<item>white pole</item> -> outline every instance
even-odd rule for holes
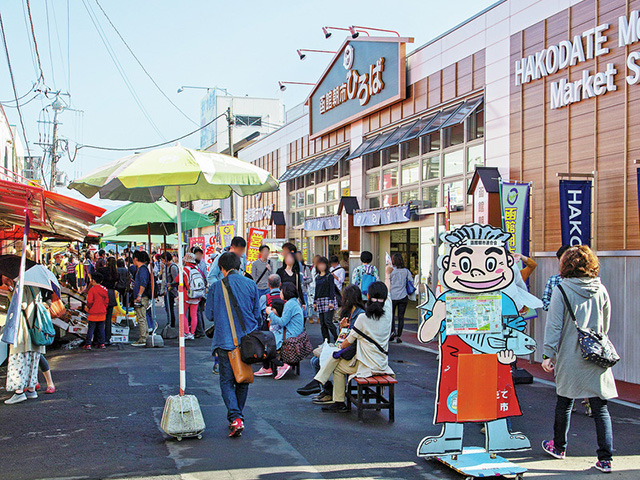
[[[184,331],[184,321],[185,317],[184,306],[184,281],[182,243],[181,209],[180,192],[180,187],[177,185],[176,190],[177,218],[178,249],[179,269],[179,293],[178,297],[179,303],[179,348],[180,370],[180,394],[182,397],[185,393],[186,385],[185,346]]]

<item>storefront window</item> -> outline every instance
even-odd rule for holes
[[[296,212],[296,222],[295,224],[296,226],[301,225],[304,223],[305,216],[304,215],[304,211],[300,211]]]
[[[420,155],[420,140],[417,138],[406,142],[405,142],[400,145],[401,153],[401,158],[402,160]]]
[[[324,216],[326,211],[324,206],[320,207],[319,206],[316,210],[316,213],[318,217]]]
[[[452,152],[444,154],[443,162],[444,166],[444,176],[446,177],[460,174],[464,172],[464,150],[459,150]]]
[[[309,218],[313,218],[315,215],[315,209],[311,208],[313,209],[307,209],[306,212],[306,217]]]
[[[339,178],[339,169],[338,165],[334,165],[334,166],[329,167],[326,169],[327,173],[327,181],[330,181]]]
[[[380,206],[380,198],[378,197],[372,197],[368,199],[368,208],[379,208]]]
[[[399,204],[399,197],[398,193],[394,193],[392,194],[387,194],[383,195],[382,206],[386,207]]]
[[[316,203],[324,203],[326,200],[326,187],[325,186],[316,188]]]
[[[442,131],[442,133],[444,148],[457,145],[464,143],[464,124],[458,124],[447,128]]]
[[[349,176],[350,172],[350,163],[347,159],[343,159],[339,162],[340,170],[340,176],[342,177]]]
[[[422,191],[423,205],[426,208],[434,208],[440,206],[440,186],[438,185],[426,186]]]
[[[420,175],[419,162],[415,162],[402,166],[401,181],[401,185],[406,185],[420,181]]]
[[[338,200],[339,198],[339,190],[340,188],[339,183],[328,184],[328,190],[327,201],[331,201]]]
[[[383,171],[382,182],[382,189],[387,189],[399,186],[398,185],[398,167],[387,169]]]
[[[315,178],[314,174],[309,174],[305,176],[305,185],[306,187],[313,186],[315,183]]]
[[[439,178],[440,174],[440,156],[436,155],[423,160],[423,180],[428,180],[432,179]]]
[[[449,201],[451,206],[463,206],[465,202],[464,182],[460,181],[457,181],[444,184],[444,192],[445,198],[449,193]]]
[[[316,184],[318,184],[323,183],[326,179],[326,173],[325,169],[322,169],[315,173],[316,177]]]
[[[468,166],[467,169],[468,172],[474,172],[476,166],[484,166],[484,145],[480,144],[468,148],[467,163]]]
[[[296,190],[298,190],[304,188],[304,178],[302,177],[297,177],[299,178],[295,179]]]
[[[471,141],[484,136],[484,104],[481,104],[476,110],[473,114],[471,114],[467,120],[468,128],[467,127],[468,135],[467,141]]]
[[[434,134],[425,135],[421,137],[422,149],[423,154],[426,153],[439,150],[440,148],[440,131],[432,133]]]
[[[411,202],[416,203],[419,201],[419,191],[420,190],[416,189],[415,190],[403,191],[401,194],[401,202],[404,204]]]
[[[365,162],[366,170],[370,170],[370,169],[379,167],[380,165],[380,156],[379,151],[375,153],[365,155]]]
[[[337,214],[338,206],[338,204],[332,204],[327,206],[327,215],[333,215]]]
[[[366,177],[367,179],[367,192],[371,192],[378,191],[380,188],[380,173],[379,171],[371,173],[368,173]]]
[[[344,196],[350,196],[350,180],[343,180],[341,183],[341,195]]]
[[[295,194],[291,194],[289,197],[289,209],[291,209],[295,208],[296,205],[295,200],[296,199]]]
[[[306,197],[306,204],[309,205],[314,205],[315,203],[315,190],[313,189],[309,190],[307,190]]]
[[[397,162],[399,159],[399,148],[398,145],[387,148],[380,152],[382,165],[384,166],[390,163]]]
[[[297,206],[299,207],[304,206],[305,202],[305,196],[304,192],[298,192],[297,195]]]

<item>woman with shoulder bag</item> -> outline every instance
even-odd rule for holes
[[[386,272],[390,279],[390,297],[392,302],[393,320],[391,334],[391,341],[395,340],[398,343],[402,343],[401,337],[403,332],[405,315],[409,300],[409,295],[416,291],[413,285],[413,277],[409,269],[405,268],[403,256],[399,253],[395,253],[392,258],[392,271],[387,268]],[[409,283],[414,290],[410,292],[408,288]],[[397,313],[397,330],[396,327],[396,311]]]
[[[617,397],[617,389],[611,369],[602,366],[584,357],[579,340],[581,333],[589,329],[599,333],[608,342],[606,335],[610,325],[610,299],[606,289],[599,279],[599,261],[588,246],[576,246],[567,250],[560,259],[560,274],[563,279],[561,284],[554,289],[549,307],[545,331],[544,350],[542,367],[546,371],[555,373],[557,396],[554,427],[554,439],[542,441],[542,448],[555,458],[565,459],[569,425],[574,399],[579,398],[589,398],[596,427],[598,447],[596,469],[607,473],[611,472],[613,441],[612,424],[607,405],[608,399]]]

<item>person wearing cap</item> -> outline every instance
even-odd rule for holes
[[[184,280],[184,301],[185,321],[184,325],[185,335],[185,339],[194,340],[198,321],[198,307],[200,300],[206,296],[205,283],[201,273],[196,264],[196,258],[194,254],[190,252],[185,255],[184,260],[183,276]]]

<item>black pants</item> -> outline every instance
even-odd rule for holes
[[[197,322],[195,334],[196,336],[201,337],[205,336],[204,319],[204,313],[206,298],[201,298],[198,306],[197,317]]]
[[[77,277],[75,273],[67,273],[66,276],[66,281],[72,289],[76,290],[77,288]]]
[[[266,369],[270,369],[274,370],[278,367],[283,366],[284,362],[277,357],[277,358],[267,361],[263,362],[263,367]]]
[[[607,400],[604,400],[597,397],[588,398],[592,409],[593,418],[595,422],[598,446],[597,453],[598,460],[603,461],[611,461],[612,457],[613,443],[612,423],[607,404]],[[567,439],[570,423],[570,419],[574,400],[569,398],[558,395],[555,413],[554,432],[554,446],[560,451],[565,451],[567,443]]]
[[[46,359],[44,354],[41,354],[40,357],[39,362],[39,366],[40,370],[44,373],[49,371],[50,369],[48,362]]]
[[[321,313],[319,315],[321,327],[321,331],[324,339],[331,341],[329,334],[333,335],[333,343],[337,340],[338,335],[336,326],[333,322],[334,312],[333,310],[329,310],[329,311]]]
[[[110,341],[112,334],[112,318],[114,306],[108,306],[107,309],[105,321],[104,326],[104,332],[105,343],[110,343]]]
[[[104,321],[97,322],[93,321],[88,322],[88,330],[86,338],[85,345],[92,345],[92,343],[100,345],[105,343],[104,336]],[[94,331],[95,333],[95,339],[94,336]]]
[[[169,292],[165,298],[166,300],[168,297],[168,307],[170,315],[170,324],[171,328],[175,328],[176,324],[175,303],[175,301],[176,297],[170,293]]]
[[[400,338],[403,332],[405,315],[408,304],[408,296],[400,300],[392,300],[392,311],[393,319],[392,330],[392,334]],[[397,311],[397,330],[396,327],[396,309]]]

